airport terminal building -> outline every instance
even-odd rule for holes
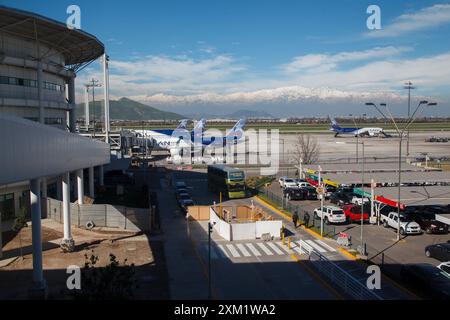
[[[26,210],[32,217],[34,282],[39,289],[46,285],[42,273],[42,261],[40,223],[42,213],[40,200],[50,193],[64,202],[64,240],[68,246],[73,245],[70,228],[70,208],[71,194],[82,203],[84,194],[84,176],[88,176],[89,196],[94,197],[94,168],[102,166],[110,162],[110,148],[108,144],[83,137],[75,133],[75,85],[76,73],[84,67],[104,54],[104,45],[95,37],[83,31],[69,28],[64,24],[36,14],[6,7],[0,5],[0,214],[0,230],[8,230],[16,215],[22,210]],[[0,237],[0,258],[2,241]]]

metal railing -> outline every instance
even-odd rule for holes
[[[294,212],[297,212],[300,224],[305,224],[305,216],[307,212],[309,216],[309,220],[308,225],[304,226],[311,229],[313,229],[320,232],[320,219],[314,219],[314,213],[303,209],[301,204],[293,203],[289,201],[269,190],[265,189],[259,190],[259,195],[263,195],[266,199],[285,211],[288,215],[292,216]],[[328,225],[324,223],[323,226],[323,236],[331,238],[336,238],[338,234],[336,232],[336,227],[333,225]]]
[[[312,248],[305,242],[301,240],[300,243],[302,250],[308,252],[309,261],[313,261],[312,266],[318,270],[322,274],[326,277],[334,284],[343,290],[348,295],[358,300],[384,300],[380,296],[360,282],[343,269]]]

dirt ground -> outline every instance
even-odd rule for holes
[[[69,253],[63,253],[59,247],[62,236],[62,226],[50,220],[44,220],[43,227],[43,244],[44,250],[43,255],[44,277],[48,285],[48,299],[68,299],[66,283],[68,275],[65,269],[70,265],[76,265],[83,267],[86,261],[85,254],[89,256],[94,253],[99,259],[95,267],[102,268],[109,263],[109,255],[113,253],[121,264],[127,258],[127,264],[135,264],[135,281],[139,285],[134,291],[134,298],[139,299],[169,299],[167,270],[166,269],[162,242],[147,235],[128,232],[118,232],[114,230],[99,229],[92,231],[72,228],[73,236],[76,246],[75,252]],[[24,258],[19,258],[9,265],[0,269],[0,299],[24,299],[28,298],[32,280],[31,227],[27,227],[21,231],[22,245],[24,249]],[[18,235],[10,236],[4,248],[4,256],[18,255],[19,239]]]

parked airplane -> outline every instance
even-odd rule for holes
[[[390,136],[386,134],[382,128],[373,127],[369,127],[357,128],[356,127],[344,128],[341,127],[333,117],[331,120],[331,128],[328,130],[335,132],[335,138],[339,135],[344,135],[363,136],[367,136],[372,137],[382,135],[386,137]]]

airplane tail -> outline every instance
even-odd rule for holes
[[[246,120],[244,119],[240,119],[228,133],[226,137],[224,138],[228,141],[229,140],[234,140],[235,142],[243,137],[244,129],[244,128],[246,124]]]
[[[189,119],[182,119],[180,123],[176,129],[178,130],[183,129],[187,129],[187,125],[189,121]]]
[[[199,120],[196,124],[194,128],[194,131],[203,130],[205,128],[206,124],[206,120],[202,118],[202,119]]]
[[[338,123],[334,118],[330,118],[331,124],[331,128],[333,129],[337,129],[337,130],[341,129],[340,125]]]

